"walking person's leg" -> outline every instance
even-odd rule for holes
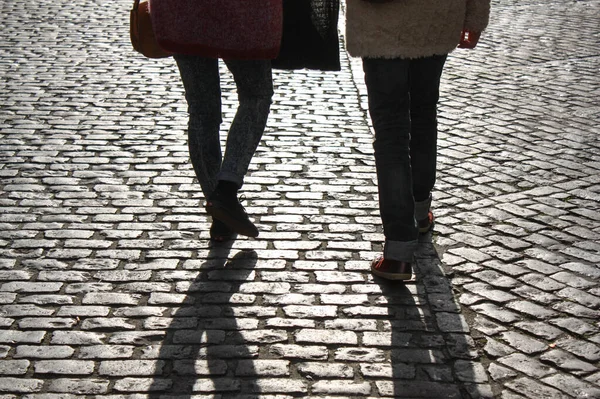
[[[410,69],[411,125],[411,134],[410,149],[414,200],[415,198],[415,217],[417,221],[420,233],[424,233],[430,230],[433,224],[433,214],[431,210],[432,192],[436,178],[437,146],[437,105],[439,98],[439,89],[442,72],[447,56],[441,55],[411,60]]]
[[[383,224],[385,239],[384,253],[382,258],[375,261],[372,266],[373,273],[383,277],[402,280],[410,279],[412,275],[411,264],[417,245],[417,228],[414,216],[414,202],[412,189],[413,185],[410,161],[410,107],[409,86],[410,78],[409,69],[410,61],[402,59],[372,59],[364,58],[363,65],[369,101],[369,111],[375,132],[374,146],[378,185],[380,212]]]
[[[241,187],[249,165],[264,132],[268,117],[273,94],[272,74],[270,61],[261,60],[245,61],[230,61],[225,61],[233,75],[237,86],[239,105],[228,134],[225,153],[222,165],[217,177],[218,181],[217,187],[207,204],[207,212],[223,222],[237,233],[253,237],[258,236],[258,229],[249,219],[244,209],[237,199],[237,192]]]
[[[221,108],[221,93],[218,60],[198,56],[174,55],[185,90],[185,95],[188,106],[189,119],[188,124],[188,147],[192,164],[205,198],[209,198],[217,186],[217,175],[221,169],[222,157],[219,134],[220,125],[222,121]],[[233,233],[225,224],[213,218],[210,230],[210,238],[217,241],[224,241],[230,238]]]
[[[272,71],[270,61],[266,60],[254,60],[236,61],[225,61],[232,73],[236,84],[239,104],[228,134],[223,162],[218,179],[232,182],[237,184],[239,189],[243,184],[243,180],[248,170],[252,158],[259,144],[265,129],[271,106],[273,93]]]
[[[189,119],[188,124],[188,145],[191,161],[197,178],[200,184],[205,197],[208,198],[213,192],[217,183],[217,176],[221,167],[222,157],[219,136],[219,128],[222,121],[221,110],[221,98],[220,79],[218,67],[218,60],[198,56],[174,55],[185,90],[185,96],[188,106]]]

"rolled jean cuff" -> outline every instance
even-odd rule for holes
[[[222,180],[232,182],[238,185],[239,188],[241,188],[243,184],[243,177],[241,177],[232,172],[222,171],[220,171],[217,175],[217,180]]]
[[[427,200],[417,202],[416,200],[415,203],[415,219],[418,221],[427,218],[429,210],[430,210],[432,201],[432,196],[430,193],[429,198],[425,199]]]
[[[418,240],[410,241],[394,241],[386,240],[384,247],[384,259],[397,260],[397,261],[412,262],[414,261],[414,255],[417,249],[418,245]]]

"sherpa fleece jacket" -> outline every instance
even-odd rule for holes
[[[487,26],[489,18],[490,0],[393,0],[382,3],[372,3],[362,0],[346,0],[346,40],[348,53],[353,56],[375,58],[416,58],[447,54],[456,48],[460,40],[461,32],[464,28],[474,31],[483,31]]]

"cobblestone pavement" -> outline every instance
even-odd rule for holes
[[[239,239],[229,246],[209,246],[202,196],[188,161],[185,132],[186,104],[173,60],[146,60],[131,51],[127,32],[130,0],[52,1],[0,0],[0,399],[287,398],[600,398],[600,146],[598,138],[600,122],[600,0],[494,0],[491,26],[476,51],[457,50],[446,65],[440,109],[439,175],[434,203],[437,220],[434,233],[421,241],[415,281],[402,285],[374,280],[367,271],[383,240],[377,208],[373,155],[360,62],[342,53],[342,72],[276,72],[276,97],[267,130],[244,187],[248,210],[262,230],[258,239]],[[235,92],[230,76],[224,70],[225,131],[235,108]]]

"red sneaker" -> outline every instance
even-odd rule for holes
[[[408,280],[412,279],[412,267],[411,263],[402,261],[384,259],[382,255],[371,262],[371,270],[374,275],[391,280]]]
[[[432,228],[434,224],[434,216],[431,210],[428,213],[427,217],[418,221],[417,220],[418,225],[418,229],[420,234],[424,234],[430,231]]]

